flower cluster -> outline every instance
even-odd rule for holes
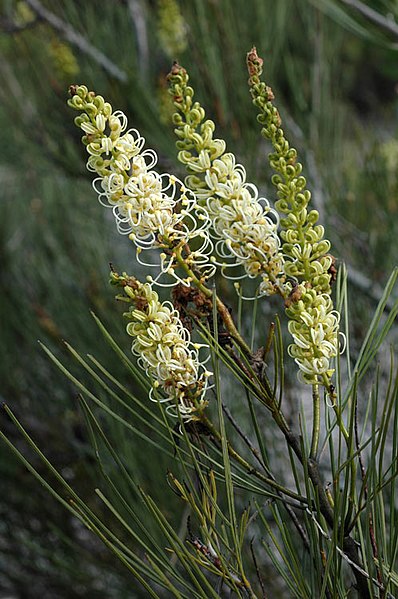
[[[147,279],[159,285],[172,286],[179,282],[188,287],[193,282],[209,297],[212,293],[202,285],[215,271],[217,264],[225,276],[234,279],[247,277],[261,279],[257,295],[279,294],[284,297],[293,343],[288,350],[299,366],[302,380],[308,383],[329,385],[333,370],[329,364],[338,352],[338,332],[339,316],[330,300],[333,259],[329,254],[330,244],[324,237],[324,228],[318,224],[318,212],[308,209],[310,196],[295,149],[290,147],[282,129],[279,113],[272,103],[272,90],[260,81],[262,62],[254,50],[248,55],[249,81],[254,103],[260,108],[259,120],[263,125],[263,135],[272,141],[274,150],[269,160],[276,173],[273,178],[279,196],[275,206],[280,213],[282,248],[278,237],[279,215],[264,198],[260,198],[256,187],[246,181],[246,171],[226,149],[225,141],[213,137],[215,126],[198,102],[193,102],[193,93],[186,70],[175,63],[168,78],[176,112],[173,117],[180,160],[190,172],[184,183],[168,173],[161,175],[154,170],[157,160],[156,152],[144,148],[144,139],[135,128],[127,130],[127,118],[121,111],[113,112],[111,105],[84,86],[72,86],[69,105],[82,113],[74,121],[85,132],[82,139],[89,155],[86,168],[98,175],[92,183],[102,204],[113,209],[119,232],[127,234],[136,245],[138,262],[149,267],[140,257],[143,250],[160,248],[158,277]],[[114,275],[113,280],[122,286],[135,307],[130,313],[128,331],[134,338],[133,351],[154,381],[154,389],[161,387],[167,401],[177,400],[179,413],[185,418],[194,418],[193,413],[205,404],[203,398],[208,374],[199,361],[198,346],[194,345],[171,304],[161,303],[150,285],[131,284]],[[229,276],[230,268],[241,267],[237,276]],[[162,275],[170,275],[172,283],[163,283]],[[216,244],[210,240],[210,227]]]
[[[229,267],[243,266],[245,273],[241,276],[229,278],[262,277],[258,293],[266,295],[283,292],[284,275],[283,262],[277,230],[278,226],[278,215],[264,198],[259,199],[257,188],[252,184],[246,182],[246,173],[244,167],[237,163],[233,154],[225,152],[226,146],[223,140],[213,138],[215,126],[212,120],[205,120],[205,112],[198,102],[193,102],[193,89],[188,86],[188,75],[185,69],[175,63],[168,77],[175,107],[179,110],[174,116],[175,132],[178,137],[179,159],[185,165],[190,174],[186,179],[187,186],[195,191],[196,197],[205,205],[212,222],[218,258],[215,262],[223,267],[224,275]]]
[[[209,255],[214,248],[208,234],[210,222],[205,210],[198,205],[194,194],[177,178],[168,174],[159,175],[153,168],[157,161],[156,153],[149,149],[143,150],[145,140],[136,129],[127,130],[127,117],[120,111],[113,112],[110,104],[104,101],[103,97],[91,92],[84,86],[71,86],[72,97],[68,102],[71,107],[83,113],[75,118],[75,124],[85,133],[82,139],[89,155],[86,168],[99,176],[92,182],[102,204],[113,209],[119,232],[127,234],[137,247],[137,260],[143,250],[160,247],[160,272],[156,280],[160,284],[160,277],[164,274],[171,275],[175,281],[189,285],[191,278],[178,274],[175,269],[183,251],[187,251],[188,245],[192,246],[183,260],[186,265],[198,271],[204,279],[214,273],[215,267],[209,263]]]
[[[278,199],[275,204],[276,208],[283,216],[280,220],[283,244],[282,249],[286,259],[284,268],[287,275],[297,282],[292,288],[290,296],[286,301],[287,314],[290,319],[289,330],[293,337],[294,342],[289,348],[289,352],[299,366],[302,379],[309,383],[316,384],[321,381],[328,387],[333,370],[330,366],[330,361],[338,354],[338,333],[339,315],[333,308],[333,304],[330,298],[333,258],[329,254],[330,242],[324,238],[324,228],[317,224],[319,214],[314,210],[307,210],[311,195],[306,188],[306,179],[301,175],[302,166],[297,160],[297,151],[289,145],[284,135],[278,111],[272,102],[274,98],[273,91],[260,80],[263,61],[258,56],[254,47],[247,57],[250,90],[253,98],[253,103],[261,110],[257,120],[263,125],[262,134],[272,142],[274,152],[269,155],[270,164],[276,172],[272,179],[277,189]]]
[[[299,366],[301,380],[309,384],[318,384],[320,380],[328,385],[333,372],[330,366],[330,361],[338,355],[338,328],[340,316],[338,312],[334,310],[332,300],[328,294],[319,294],[313,289],[306,289],[303,283],[295,291],[302,295],[299,300],[293,303],[285,310],[289,320],[288,329],[293,338],[294,343],[289,346],[288,350],[289,354]]]
[[[199,358],[199,350],[204,345],[192,343],[189,332],[185,329],[180,319],[179,314],[169,302],[160,302],[158,295],[149,283],[144,284],[132,277],[111,272],[111,283],[123,289],[125,296],[132,305],[126,315],[130,322],[127,326],[127,332],[133,338],[132,351],[138,358],[138,363],[146,372],[152,381],[150,397],[153,401],[168,402],[167,411],[175,415],[179,414],[185,421],[198,420],[203,409],[208,405],[204,398],[208,385],[208,380],[211,373],[207,371],[203,363]]]

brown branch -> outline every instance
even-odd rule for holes
[[[268,596],[266,592],[263,579],[260,571],[258,565],[253,546],[254,539],[252,539],[250,543],[250,547],[252,556],[253,563],[255,567],[256,573],[261,587],[262,593],[262,599],[268,599]]]
[[[266,467],[261,457],[259,450],[255,447],[251,441],[241,428],[231,413],[227,406],[223,402],[222,407],[225,414],[238,434],[242,439],[245,443],[262,468],[269,474],[270,474],[269,470]]]

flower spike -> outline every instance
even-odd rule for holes
[[[270,87],[261,81],[263,60],[259,57],[254,47],[247,55],[250,91],[255,105],[259,110],[258,120],[262,125],[262,135],[272,142],[274,152],[269,155],[270,164],[276,173],[271,180],[277,189],[278,199],[275,204],[276,208],[283,216],[280,220],[283,244],[282,249],[286,259],[284,267],[286,273],[293,282],[289,296],[285,299],[286,313],[290,320],[288,327],[294,341],[289,347],[289,354],[294,358],[300,369],[299,378],[307,383],[315,385],[321,383],[330,389],[330,380],[334,371],[329,362],[338,355],[339,350],[338,337],[339,313],[334,310],[331,298],[331,268],[334,260],[329,253],[330,243],[324,236],[324,227],[316,223],[319,216],[317,210],[307,210],[311,195],[306,186],[306,180],[302,175],[302,166],[297,160],[297,151],[291,147],[284,134],[280,115],[273,103],[274,95]]]
[[[258,295],[284,294],[283,287],[285,277],[283,269],[283,258],[279,248],[279,239],[277,233],[279,218],[266,199],[258,197],[258,190],[254,185],[246,182],[246,172],[243,166],[236,163],[235,155],[226,152],[226,145],[224,141],[213,137],[215,126],[212,120],[205,120],[205,111],[198,102],[193,102],[194,91],[188,84],[189,77],[185,69],[176,63],[168,77],[171,92],[177,112],[173,117],[179,150],[178,158],[186,166],[189,173],[185,181],[188,187],[193,190],[211,218],[213,227],[212,233],[216,243],[217,257],[214,262],[221,266],[223,274],[229,278],[261,278]],[[230,268],[243,267],[244,274],[237,277],[229,276]]]
[[[204,397],[208,387],[208,380],[212,373],[206,370],[204,362],[199,359],[199,350],[206,345],[193,343],[188,330],[183,326],[179,314],[170,302],[160,302],[158,295],[149,283],[144,284],[125,273],[118,275],[114,270],[111,274],[111,283],[123,289],[123,299],[131,303],[130,311],[125,314],[129,321],[126,331],[133,338],[132,353],[138,357],[138,363],[146,372],[152,381],[150,400],[168,403],[166,410],[174,416],[180,415],[184,421],[199,420],[201,413],[208,404]]]
[[[270,165],[276,173],[271,180],[277,189],[278,199],[275,203],[276,210],[283,216],[280,220],[281,230],[280,236],[284,242],[282,248],[284,254],[287,258],[285,266],[286,275],[296,280],[308,282],[317,292],[331,294],[330,284],[331,276],[329,272],[333,259],[329,253],[330,243],[324,236],[324,226],[317,224],[319,213],[315,210],[308,210],[311,194],[307,187],[306,179],[302,175],[302,165],[297,160],[297,151],[291,147],[285,136],[280,115],[273,103],[274,95],[270,87],[260,80],[263,61],[258,55],[254,47],[247,57],[250,90],[254,105],[259,108],[258,120],[262,125],[262,135],[272,143],[274,150],[269,156]]]
[[[67,102],[71,107],[83,113],[75,118],[75,124],[86,134],[81,138],[89,155],[86,168],[98,175],[92,183],[102,205],[112,208],[119,232],[128,235],[136,246],[138,262],[142,251],[153,248],[162,249],[158,266],[160,271],[154,281],[162,286],[161,277],[166,274],[172,277],[170,286],[180,283],[190,285],[189,277],[179,274],[177,257],[182,258],[187,266],[198,273],[203,280],[213,275],[216,267],[208,260],[214,247],[208,235],[210,223],[207,213],[197,202],[195,195],[177,178],[169,174],[159,174],[153,169],[157,162],[157,155],[152,149],[143,149],[145,141],[136,129],[127,130],[127,117],[120,111],[113,112],[111,105],[100,96],[88,91],[86,86],[71,86],[70,91],[72,98]]]

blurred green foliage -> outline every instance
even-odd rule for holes
[[[76,390],[56,372],[35,341],[42,339],[59,357],[67,355],[61,339],[66,338],[83,353],[90,351],[126,383],[126,372],[104,344],[89,311],[94,310],[128,353],[123,323],[107,282],[109,261],[122,270],[131,268],[132,249],[127,241],[119,239],[112,221],[98,209],[70,110],[66,106],[67,86],[75,81],[87,84],[128,115],[130,123],[146,137],[148,145],[157,148],[163,167],[171,164],[178,175],[170,117],[172,110],[164,82],[173,48],[182,53],[174,57],[189,67],[198,98],[217,122],[220,135],[268,195],[266,156],[268,149],[259,137],[246,80],[245,54],[255,43],[266,60],[267,79],[272,83],[289,136],[302,153],[317,207],[334,246],[334,253],[367,276],[369,282],[382,282],[397,259],[398,161],[396,84],[398,80],[397,39],[343,3],[330,1],[288,0],[204,0],[176,3],[148,0],[114,0],[107,2],[68,0],[39,2],[1,1],[0,122],[2,141],[0,149],[0,278],[1,282],[0,311],[1,330],[0,359],[1,399],[12,405],[22,420],[83,491],[89,494],[95,483],[95,464],[85,460],[89,452],[83,418],[75,403]],[[73,524],[11,457],[1,449],[0,466],[3,493],[0,498],[0,560],[6,565],[0,572],[0,591],[19,597],[117,597],[136,596],[135,585],[98,543]],[[166,465],[154,448],[134,446],[130,437],[120,441],[129,460],[136,460],[137,479],[145,481],[151,464],[150,488],[160,479],[159,503],[173,511],[163,493]],[[360,289],[354,315],[354,333],[367,313],[366,290]],[[172,4],[181,10],[179,29],[167,28],[167,11]],[[375,1],[366,3],[384,14],[396,12],[396,3]],[[55,25],[39,12],[43,8],[58,18]],[[2,417],[2,425],[11,434],[9,423]],[[104,69],[101,56],[111,61]],[[87,42],[94,52],[86,53]]]

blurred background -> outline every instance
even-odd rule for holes
[[[130,127],[137,127],[158,154],[161,167],[184,177],[183,169],[176,161],[175,141],[170,120],[173,110],[165,79],[174,58],[187,68],[198,99],[217,124],[217,136],[223,137],[266,197],[274,199],[266,158],[268,147],[262,139],[248,90],[245,55],[254,43],[263,59],[265,76],[274,91],[289,139],[296,146],[335,256],[347,264],[352,302],[352,332],[358,343],[398,254],[398,9],[395,0],[189,0],[110,0],[100,3],[95,0],[1,0],[0,5],[0,207],[0,400],[10,405],[66,479],[91,502],[98,473],[88,445],[83,416],[77,406],[75,388],[52,365],[36,341],[40,339],[59,357],[68,361],[62,340],[66,339],[84,353],[93,351],[122,382],[130,382],[118,358],[103,341],[89,310],[96,312],[126,352],[129,346],[120,312],[108,283],[110,261],[119,271],[136,269],[132,246],[117,234],[112,215],[99,206],[85,167],[86,155],[73,120],[75,114],[66,105],[68,85],[83,82],[128,115]],[[21,599],[81,597],[145,597],[112,555],[55,503],[3,445],[0,452],[0,599]],[[139,441],[118,430],[119,440],[143,487],[153,489],[161,505],[174,517],[170,495],[162,493],[167,463],[149,446],[143,451]],[[0,426],[19,447],[19,437],[3,414]],[[261,309],[265,316],[276,308],[263,301]]]

